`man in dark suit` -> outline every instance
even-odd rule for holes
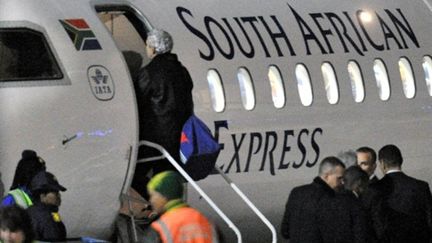
[[[304,185],[293,189],[289,196],[282,222],[281,229],[282,236],[287,239],[290,239],[290,243],[311,243],[322,242],[322,237],[320,231],[320,226],[318,220],[322,202],[327,201],[326,198],[335,198],[335,191],[339,190],[342,185],[342,180],[345,166],[337,157],[326,157],[321,162],[319,168],[319,176],[315,178],[311,184]]]
[[[337,193],[335,198],[326,198],[322,200],[320,211],[318,215],[318,220],[323,243],[366,243],[371,242],[372,228],[368,226],[368,220],[366,211],[360,199],[360,197],[367,188],[369,184],[369,178],[366,172],[357,166],[352,166],[345,170],[344,177],[344,189],[339,193]]]
[[[380,242],[403,243],[425,243],[432,242],[432,197],[428,183],[416,179],[406,175],[401,171],[401,167],[403,160],[400,150],[394,145],[386,145],[380,150],[378,155],[381,169],[385,175],[383,178],[369,187],[369,193],[370,200],[366,200],[372,205],[371,210],[374,227]]]
[[[361,147],[356,150],[357,160],[357,165],[364,171],[368,174],[370,184],[377,182],[379,180],[375,173],[374,173],[377,166],[376,161],[376,153],[372,148],[368,147]]]

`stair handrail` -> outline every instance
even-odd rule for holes
[[[177,170],[195,189],[207,202],[216,212],[227,224],[234,232],[236,234],[238,241],[236,242],[241,243],[242,241],[242,237],[240,232],[237,227],[214,202],[201,188],[189,175],[175,160],[163,147],[158,144],[145,140],[141,140],[138,144],[140,148],[142,145],[146,146],[151,147],[158,150],[162,153],[163,156],[158,156],[150,158],[141,159],[136,162],[139,163],[150,161],[152,159],[156,158],[160,159],[165,157]]]
[[[277,241],[277,235],[275,227],[272,224],[252,202],[237,186],[232,180],[221,171],[219,167],[215,166],[214,168],[224,179],[232,188],[242,199],[252,210],[261,220],[270,230],[272,234],[272,243],[276,243]]]

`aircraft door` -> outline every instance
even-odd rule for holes
[[[145,42],[148,32],[152,27],[142,14],[138,10],[131,6],[125,5],[108,4],[106,5],[96,5],[95,8],[99,18],[106,27],[118,48],[121,52],[129,70],[131,79],[135,82],[138,76],[139,70],[151,61],[146,54],[146,46]],[[144,208],[148,207],[148,202],[145,201],[141,195],[145,194],[146,181],[140,181],[139,186],[142,190],[138,189],[136,191],[130,187],[135,170],[133,165],[129,170],[123,190],[122,195],[120,213],[126,215],[132,215],[138,218],[143,217]],[[118,232],[122,232],[122,228],[128,228],[117,222]],[[129,238],[120,240],[130,241],[135,240],[132,235],[128,235]],[[120,233],[120,237],[125,237],[125,235]],[[134,237],[138,237],[135,232]],[[138,105],[136,102],[136,110]],[[138,152],[138,149],[133,150]],[[136,156],[131,157],[136,159]],[[137,161],[130,161],[134,163]]]
[[[146,55],[145,41],[148,30],[152,28],[149,23],[138,10],[130,6],[122,5],[99,5],[95,7],[99,18],[103,22],[113,38],[118,48],[123,54],[133,79],[139,68],[148,64],[150,60]]]

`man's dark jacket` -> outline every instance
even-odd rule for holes
[[[336,197],[324,198],[321,202],[321,206],[318,215],[318,223],[322,239],[324,243],[365,243],[372,242],[372,228],[369,228],[369,222],[368,224],[367,214],[362,202],[352,191],[345,190],[336,194]]]
[[[320,232],[320,228],[318,220],[321,210],[322,202],[327,201],[335,197],[335,193],[320,177],[316,177],[311,184],[301,186],[293,189],[290,194],[287,202],[281,226],[281,233],[284,238],[290,239],[289,243],[312,243],[323,242]]]
[[[378,177],[375,175],[369,180],[369,184],[371,184],[375,183],[379,181]]]
[[[416,179],[408,176],[401,172],[387,174],[379,181],[371,185],[368,193],[369,197],[366,202],[374,207],[369,206],[373,218],[375,230],[381,242],[400,243],[410,242],[411,243],[425,243],[432,242],[432,197],[428,183]]]
[[[193,107],[192,92],[193,84],[190,75],[186,69],[178,60],[176,54],[167,53],[156,55],[148,65],[141,69],[137,81],[135,81],[135,86],[138,103],[140,126],[140,140],[148,140],[159,144],[165,148],[175,159],[179,159],[179,146],[182,127],[185,122],[193,112]]]

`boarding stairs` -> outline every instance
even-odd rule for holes
[[[143,146],[153,148],[160,152],[160,155],[152,157],[139,159],[136,163],[143,163],[163,159],[167,159],[187,181],[207,202],[213,209],[225,222],[234,232],[237,238],[238,243],[242,243],[242,236],[240,231],[238,228],[203,190],[173,158],[163,147],[155,143],[143,140],[139,142],[139,147]],[[272,235],[272,243],[277,243],[277,234],[274,226],[270,222],[228,176],[223,173],[217,166],[214,167],[215,171],[222,176],[225,182],[229,184],[232,189],[252,210],[270,230]],[[128,191],[122,195],[122,199],[126,201],[128,205],[132,237],[129,237],[132,242],[139,242],[139,238],[138,233],[140,225],[150,224],[147,220],[141,220],[137,219],[132,211],[132,204],[140,200],[136,197],[130,195],[130,191]]]

